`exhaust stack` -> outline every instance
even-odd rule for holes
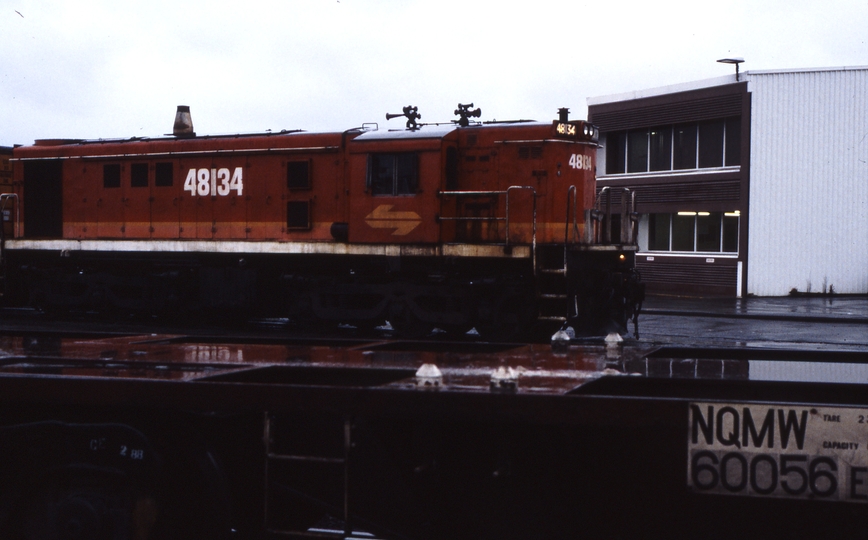
[[[176,137],[195,137],[195,133],[193,130],[193,125],[189,106],[183,105],[178,105],[173,128],[173,135]]]

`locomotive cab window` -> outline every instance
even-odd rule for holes
[[[310,174],[310,161],[291,161],[286,163],[287,177],[287,189],[311,189]]]
[[[414,153],[401,153],[397,154],[370,154],[368,160],[367,185],[372,195],[391,196],[416,194],[418,187],[418,156]]]

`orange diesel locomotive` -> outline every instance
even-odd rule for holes
[[[458,105],[458,120],[444,124],[420,124],[416,107],[403,108],[406,128],[380,131],[372,125],[331,134],[288,131],[226,136],[196,136],[187,106],[178,107],[173,136],[116,140],[43,140],[14,149],[13,193],[3,195],[3,203],[15,225],[2,241],[5,300],[55,310],[289,318],[297,323],[326,322],[374,327],[387,321],[403,336],[423,336],[435,328],[462,333],[474,328],[491,338],[514,337],[530,329],[550,330],[569,325],[585,335],[624,327],[637,316],[644,290],[634,269],[634,213],[627,193],[616,210],[595,190],[596,127],[583,121],[569,120],[566,108],[554,122],[478,122],[472,105]]]

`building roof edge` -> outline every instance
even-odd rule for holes
[[[745,82],[742,76],[736,82],[736,75],[730,75],[652,88],[632,91],[628,92],[603,96],[589,97],[587,99],[588,106],[598,105],[608,103],[633,100],[701,89],[729,84],[734,84],[738,82]]]
[[[796,73],[809,73],[839,71],[851,71],[868,70],[868,66],[843,66],[839,67],[804,68],[768,70],[753,70],[741,72],[737,81],[735,74],[724,76],[644,89],[610,95],[587,97],[587,105],[592,106],[617,102],[628,101],[720,86],[745,82],[749,81],[751,76],[757,76]]]
[[[744,73],[747,75],[760,75],[777,74],[800,73],[833,72],[831,71],[853,71],[868,70],[868,66],[836,66],[834,67],[806,68],[785,69],[765,70],[751,70]]]

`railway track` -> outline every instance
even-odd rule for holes
[[[11,308],[0,308],[0,333],[10,334],[23,333],[39,333],[61,335],[120,335],[143,334],[170,334],[204,338],[269,342],[325,342],[394,341],[427,342],[435,346],[439,343],[463,343],[468,344],[489,342],[473,329],[463,334],[448,333],[435,328],[430,334],[416,338],[399,338],[395,329],[386,321],[381,325],[371,328],[362,328],[347,324],[313,326],[304,324],[297,324],[287,319],[254,319],[222,322],[202,321],[183,323],[156,318],[130,317],[112,318],[96,313],[73,313],[60,316],[55,314],[49,315],[33,309]],[[527,343],[549,343],[549,336],[539,336],[538,340]],[[602,336],[584,340],[602,342]]]
[[[640,316],[639,338],[630,334],[627,339],[649,346],[721,349],[769,347],[796,350],[823,350],[868,351],[868,334],[864,330],[868,320],[868,299],[860,297],[835,299],[763,299],[752,302],[716,300],[695,300],[651,298]],[[0,333],[89,334],[93,335],[174,334],[224,339],[271,342],[282,341],[322,341],[341,342],[398,340],[395,331],[386,323],[378,327],[365,329],[347,325],[299,325],[287,319],[257,319],[219,323],[200,321],[182,323],[154,318],[132,317],[112,318],[92,313],[75,313],[64,317],[52,316],[33,309],[1,308],[0,313]],[[482,343],[486,340],[473,330],[460,336],[435,330],[432,334],[412,341],[425,342],[435,346],[439,343]],[[573,339],[573,343],[596,343],[602,338]],[[549,343],[549,336],[539,336],[535,343]]]
[[[855,326],[851,321],[801,322],[744,318],[649,314],[643,322],[644,337],[608,345],[599,340],[566,344],[490,343],[479,338],[398,340],[385,329],[367,336],[347,327],[304,333],[279,320],[249,321],[242,326],[161,325],[159,321],[104,321],[86,315],[55,321],[36,311],[0,311],[0,476],[10,479],[0,510],[30,508],[0,524],[2,534],[37,527],[108,527],[108,522],[139,524],[129,501],[162,508],[155,525],[163,538],[188,538],[206,530],[209,538],[365,538],[349,531],[370,530],[379,538],[469,538],[588,537],[672,538],[713,530],[718,538],[783,538],[865,534],[863,497],[868,501],[868,455],[852,457],[844,427],[799,419],[809,414],[855,422],[865,409],[866,347],[825,338],[809,342],[808,337]],[[745,427],[738,448],[716,422],[733,422],[736,414]],[[793,433],[804,434],[797,459],[780,441]],[[794,333],[773,339],[783,323],[803,326],[804,343]],[[125,460],[113,462],[109,448]],[[628,507],[633,519],[619,519]]]

